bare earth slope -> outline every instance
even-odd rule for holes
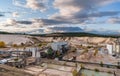
[[[16,68],[15,68],[8,66],[4,65],[0,65],[0,76],[34,76],[23,71]]]
[[[37,40],[39,42],[41,42],[46,41],[44,42],[48,41],[46,42],[57,41],[68,41],[68,42],[77,44],[89,42],[92,43],[109,43],[114,41],[115,39],[114,38],[110,38],[98,37],[55,37],[57,38],[51,37],[38,37],[34,36],[22,35],[4,35],[0,34],[0,41],[3,41],[7,44],[11,44],[9,43],[14,44],[19,44],[29,42],[35,42]]]
[[[18,44],[25,43],[31,41],[31,40],[24,35],[6,35],[0,34],[0,41],[3,41],[7,44]]]

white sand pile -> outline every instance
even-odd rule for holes
[[[86,53],[77,57],[78,62],[79,61],[88,62],[94,62],[98,63],[102,62],[108,64],[115,64],[117,63],[114,63],[118,61],[113,57],[109,55],[102,54],[98,53],[95,57],[93,53],[87,52],[89,53]]]
[[[1,35],[0,33],[0,41],[3,41],[7,44],[18,44],[18,45],[22,43],[30,42],[31,40],[24,35]]]
[[[70,37],[72,38],[66,37],[62,38],[60,37],[56,37],[55,39],[52,37],[37,37],[39,40],[44,41],[49,41],[47,42],[54,41],[63,41],[63,40],[67,41],[71,43],[77,44],[89,42],[92,43],[109,43],[115,40],[114,38],[110,38],[98,37]]]

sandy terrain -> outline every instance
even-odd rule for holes
[[[25,43],[31,41],[31,40],[24,35],[1,35],[0,33],[0,41],[3,41],[7,44],[18,44]]]
[[[33,75],[28,73],[22,70],[12,67],[4,65],[0,65],[0,76],[35,76]]]
[[[61,66],[57,65],[53,65],[49,64],[51,65],[47,65],[47,67],[43,67],[37,66],[26,67],[26,69],[24,71],[34,75],[41,76],[72,76],[72,73],[73,67]],[[57,68],[57,67],[61,67],[62,68]],[[51,68],[50,69],[50,67],[51,67]]]
[[[114,41],[116,39],[112,38],[108,38],[98,37],[70,37],[72,38],[66,37],[64,38],[58,37],[54,39],[53,37],[37,37],[39,40],[44,41],[49,41],[47,42],[56,41],[67,41],[74,45],[74,44],[79,45],[77,44],[88,43],[88,42],[91,43],[110,43]]]
[[[35,38],[39,40],[40,41],[45,41],[49,42],[54,41],[65,41],[63,40],[70,42],[72,44],[78,44],[90,42],[91,43],[109,43],[115,40],[114,38],[110,38],[96,37],[64,37],[66,38],[59,37],[55,38],[51,37],[35,37],[24,35],[4,35],[0,34],[0,41],[4,41],[7,45],[8,44],[12,43],[17,44],[29,42],[33,42],[35,41],[30,38]]]

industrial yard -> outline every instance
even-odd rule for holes
[[[120,0],[0,0],[0,76],[120,76],[120,7]]]
[[[11,67],[15,67],[25,72],[35,76],[76,76],[75,74],[79,75],[80,76],[98,76],[97,72],[98,74],[99,72],[99,76],[119,76],[120,68],[120,62],[119,53],[119,49],[115,52],[116,49],[114,49],[115,44],[118,39],[111,39],[114,41],[102,42],[106,40],[104,40],[100,42],[96,46],[96,43],[94,43],[86,42],[82,40],[78,40],[80,38],[72,38],[72,40],[67,38],[61,38],[59,37],[55,39],[49,38],[52,40],[46,41],[47,38],[37,37],[29,36],[25,35],[27,36],[22,36],[22,39],[26,38],[25,39],[29,40],[24,43],[20,42],[18,44],[11,40],[11,42],[14,44],[10,44],[6,43],[6,45],[4,48],[0,48],[0,62],[2,65],[6,65]],[[119,40],[116,45],[117,45],[118,48],[118,44]],[[2,37],[1,40],[2,42]]]

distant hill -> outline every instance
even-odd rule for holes
[[[0,31],[0,34],[7,34],[18,35],[26,35],[23,33],[12,33],[8,32]]]
[[[95,33],[81,32],[69,32],[59,33],[59,32],[47,34],[32,34],[18,33],[12,33],[0,31],[0,34],[5,34],[18,35],[28,35],[35,36],[48,37],[87,37],[85,36],[92,37],[109,37],[116,38],[120,37],[120,35],[112,34],[103,34],[105,35],[101,34],[97,34],[97,32],[95,35]]]
[[[0,31],[0,34],[12,34],[12,33]]]
[[[71,32],[69,33],[58,33],[44,34],[32,34],[32,36],[36,36],[47,37],[87,37],[85,36],[92,37],[110,37],[115,38],[120,37],[119,35],[106,35],[96,34],[84,32]]]

